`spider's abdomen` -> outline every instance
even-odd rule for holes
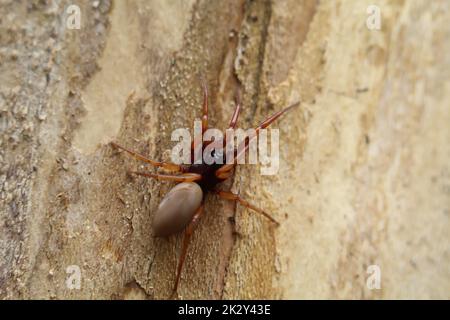
[[[158,237],[162,237],[177,233],[183,230],[191,220],[197,210],[200,206],[203,198],[203,193],[199,185],[193,182],[184,182],[177,185],[168,192],[161,202],[155,215],[153,223],[153,234]]]

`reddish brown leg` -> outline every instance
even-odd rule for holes
[[[182,172],[183,170],[182,166],[176,164],[163,162],[159,162],[157,161],[151,160],[138,153],[124,147],[114,142],[111,142],[111,145],[116,148],[120,149],[128,153],[136,159],[147,163],[152,165],[156,167],[161,167],[167,170],[175,172]]]
[[[179,175],[156,174],[155,174],[147,172],[139,172],[133,171],[129,173],[140,175],[151,178],[155,178],[159,180],[167,180],[179,182],[191,182],[201,180],[202,176],[202,175],[194,173],[186,173]]]
[[[203,94],[203,105],[202,124],[202,135],[207,130],[208,126],[208,91],[206,83],[203,81],[202,80]]]
[[[236,161],[248,150],[250,144],[250,140],[255,139],[259,135],[259,131],[268,127],[272,123],[285,113],[300,104],[300,101],[282,110],[275,113],[263,121],[255,128],[256,134],[252,139],[246,139],[245,144],[246,142],[245,148],[242,148],[236,156],[233,164],[226,164],[216,171],[216,176],[221,179],[225,176],[227,172],[231,170],[236,165]]]
[[[299,104],[300,106],[300,102],[297,102],[275,113],[260,123],[258,126],[255,130],[258,131],[267,127],[273,122],[277,119],[282,115],[293,108],[298,106]]]
[[[277,225],[279,225],[279,224],[276,220],[263,210],[254,206],[244,199],[242,198],[238,195],[231,192],[225,191],[216,191],[216,192],[221,198],[234,201],[237,201],[242,205],[254,211],[263,215],[271,221]]]
[[[222,172],[221,172],[220,176],[219,174],[218,176],[216,172],[217,179],[218,178],[222,180],[225,180],[229,178],[233,173],[233,167],[231,167],[230,170]]]
[[[236,104],[236,106],[234,112],[230,121],[229,128],[235,129],[237,122],[240,112],[241,107],[240,98],[237,97],[235,102]]]
[[[178,286],[180,281],[181,275],[182,270],[187,253],[188,245],[189,247],[191,237],[198,224],[198,223],[203,212],[203,203],[197,210],[188,226],[185,231],[182,247],[182,249],[178,264],[177,271],[176,279],[172,293],[171,298],[173,298],[177,292]]]
[[[236,126],[238,118],[240,113],[241,105],[239,96],[237,96],[235,100],[235,102],[236,106],[230,121],[229,128],[230,129],[234,129]],[[231,176],[232,172],[232,170],[226,170],[228,171],[222,173],[218,178],[223,179],[227,179]],[[236,153],[236,149],[227,152],[226,149],[227,145],[225,140],[224,149],[225,153],[226,151],[226,156],[224,159],[224,161],[229,157],[231,152],[235,154]]]
[[[207,86],[204,80],[202,80],[203,96],[203,100],[202,119],[201,117],[202,125],[202,138],[204,133],[208,128],[208,91]],[[191,151],[192,159],[191,159],[193,162],[195,149],[194,148],[194,140],[192,140],[191,145]]]

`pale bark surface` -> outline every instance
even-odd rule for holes
[[[269,114],[299,100],[303,104],[274,126],[280,129],[280,172],[274,176],[261,176],[257,165],[240,166],[227,187],[268,211],[281,221],[279,229],[242,207],[210,197],[206,203],[206,212],[193,238],[179,289],[181,298],[450,298],[450,26],[450,1],[377,1],[382,16],[381,30],[370,30],[366,27],[368,0],[342,1],[243,1],[146,1],[18,1],[0,0],[0,298],[167,298],[172,287],[182,236],[160,239],[152,238],[151,223],[156,207],[172,184],[128,176],[125,171],[143,166],[106,144],[114,140],[159,160],[169,160],[172,130],[191,126],[200,115],[201,97],[198,75],[206,76],[211,92],[210,124],[225,129],[233,110],[233,97],[238,87],[242,91],[243,111],[239,125],[243,129],[254,125]],[[81,30],[66,30],[64,11],[72,3],[79,3],[82,15]],[[381,268],[381,290],[369,290],[366,285],[368,266],[376,264]],[[81,269],[81,289],[69,289],[66,284],[68,266],[75,265]]]

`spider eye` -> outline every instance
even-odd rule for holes
[[[223,155],[223,151],[222,149],[218,150],[214,149],[212,153],[212,156],[216,159],[222,159]]]

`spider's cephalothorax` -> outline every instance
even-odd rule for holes
[[[221,179],[216,176],[215,172],[223,166],[222,164],[205,164],[194,164],[190,165],[185,168],[186,172],[198,174],[202,175],[202,179],[197,182],[203,191],[206,192],[214,189],[216,185],[227,179]]]
[[[169,236],[185,230],[182,250],[178,265],[176,278],[173,290],[174,295],[176,293],[180,279],[182,269],[186,256],[190,238],[197,225],[202,214],[206,193],[211,192],[224,199],[236,201],[242,205],[263,215],[276,224],[279,223],[263,210],[252,205],[238,195],[231,192],[217,189],[217,185],[231,176],[236,165],[236,159],[248,150],[250,143],[249,139],[245,139],[243,148],[236,148],[234,162],[229,164],[203,164],[181,165],[151,160],[140,154],[113,142],[112,146],[125,151],[139,160],[172,172],[172,174],[159,174],[147,172],[131,172],[135,174],[156,179],[180,182],[167,193],[159,205],[158,209],[154,216],[153,225],[153,235],[161,237]],[[260,130],[265,128],[287,111],[300,104],[296,103],[275,113],[263,121],[255,128],[256,134],[252,139],[257,137]],[[208,124],[208,93],[206,85],[202,85],[204,90],[203,99],[202,134],[206,131]],[[237,103],[228,128],[234,129],[236,125],[240,111],[240,102]],[[202,149],[206,146],[203,144]]]

